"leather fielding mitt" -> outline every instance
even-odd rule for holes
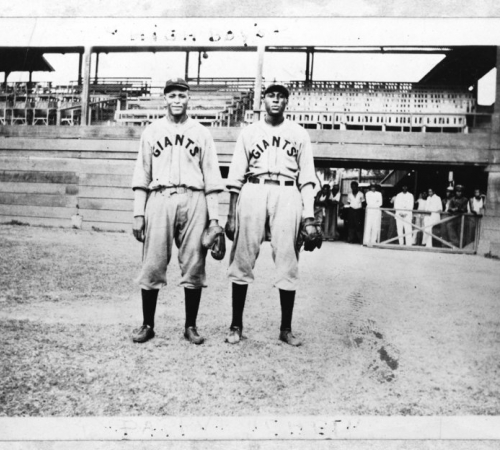
[[[208,227],[208,228],[204,230],[201,241],[204,248],[211,250],[211,254],[213,258],[217,260],[221,260],[224,258],[226,251],[226,247],[224,231],[222,227],[217,225],[217,226]]]
[[[316,248],[320,249],[322,245],[323,239],[323,233],[320,224],[316,222],[313,218],[307,218],[302,221],[300,225],[296,243],[296,249],[298,253],[304,244],[304,251],[312,251]]]

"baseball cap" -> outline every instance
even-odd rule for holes
[[[448,186],[447,189],[447,191],[452,191],[455,189],[451,186]]]
[[[464,189],[462,185],[457,185],[455,189],[455,190],[460,191],[462,191]]]
[[[288,89],[284,86],[279,84],[271,84],[265,89],[264,94],[265,95],[272,92],[278,92],[280,93],[287,98],[289,98],[289,93]]]
[[[185,90],[189,90],[190,88],[186,81],[184,79],[180,78],[172,78],[167,81],[164,90],[164,94],[165,94],[172,90],[177,89]]]

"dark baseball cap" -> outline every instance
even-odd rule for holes
[[[175,89],[185,90],[189,90],[190,88],[186,81],[184,79],[178,78],[172,78],[174,79],[169,79],[166,83],[164,90],[164,94],[165,94]]]
[[[280,93],[287,98],[289,98],[289,93],[288,89],[284,86],[279,84],[274,84],[270,85],[265,89],[264,94],[265,95],[272,92],[278,92]]]

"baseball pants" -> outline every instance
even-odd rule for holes
[[[151,192],[146,205],[145,218],[145,240],[143,248],[143,265],[138,281],[141,288],[146,290],[159,289],[167,284],[166,272],[172,253],[172,246],[174,239],[178,250],[178,259],[181,271],[181,279],[180,286],[193,289],[206,287],[205,260],[207,252],[201,243],[201,236],[208,223],[208,216],[205,195],[203,191],[194,191],[186,189],[176,193],[176,188],[167,188]]]
[[[247,183],[242,187],[238,200],[236,218],[236,230],[229,263],[228,276],[231,281],[237,284],[248,284],[254,281],[253,269],[260,251],[260,247],[265,238],[266,223],[268,220],[271,236],[272,256],[276,266],[275,277],[275,287],[285,290],[295,291],[298,286],[298,256],[295,246],[302,215],[302,199],[299,191],[296,186],[283,186],[267,184],[255,184]]]
[[[412,227],[412,213],[408,213],[403,217],[396,213],[396,222],[399,245],[401,245],[412,246],[413,242]]]

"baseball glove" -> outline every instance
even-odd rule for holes
[[[202,244],[206,249],[210,249],[213,258],[217,260],[221,260],[224,258],[226,251],[226,247],[224,231],[222,227],[217,225],[218,226],[207,227],[209,228],[205,229],[202,235]]]
[[[320,249],[322,245],[323,239],[323,233],[320,224],[311,218],[307,218],[302,221],[300,225],[296,243],[296,250],[299,251],[304,244],[304,251],[312,251],[316,248]]]

